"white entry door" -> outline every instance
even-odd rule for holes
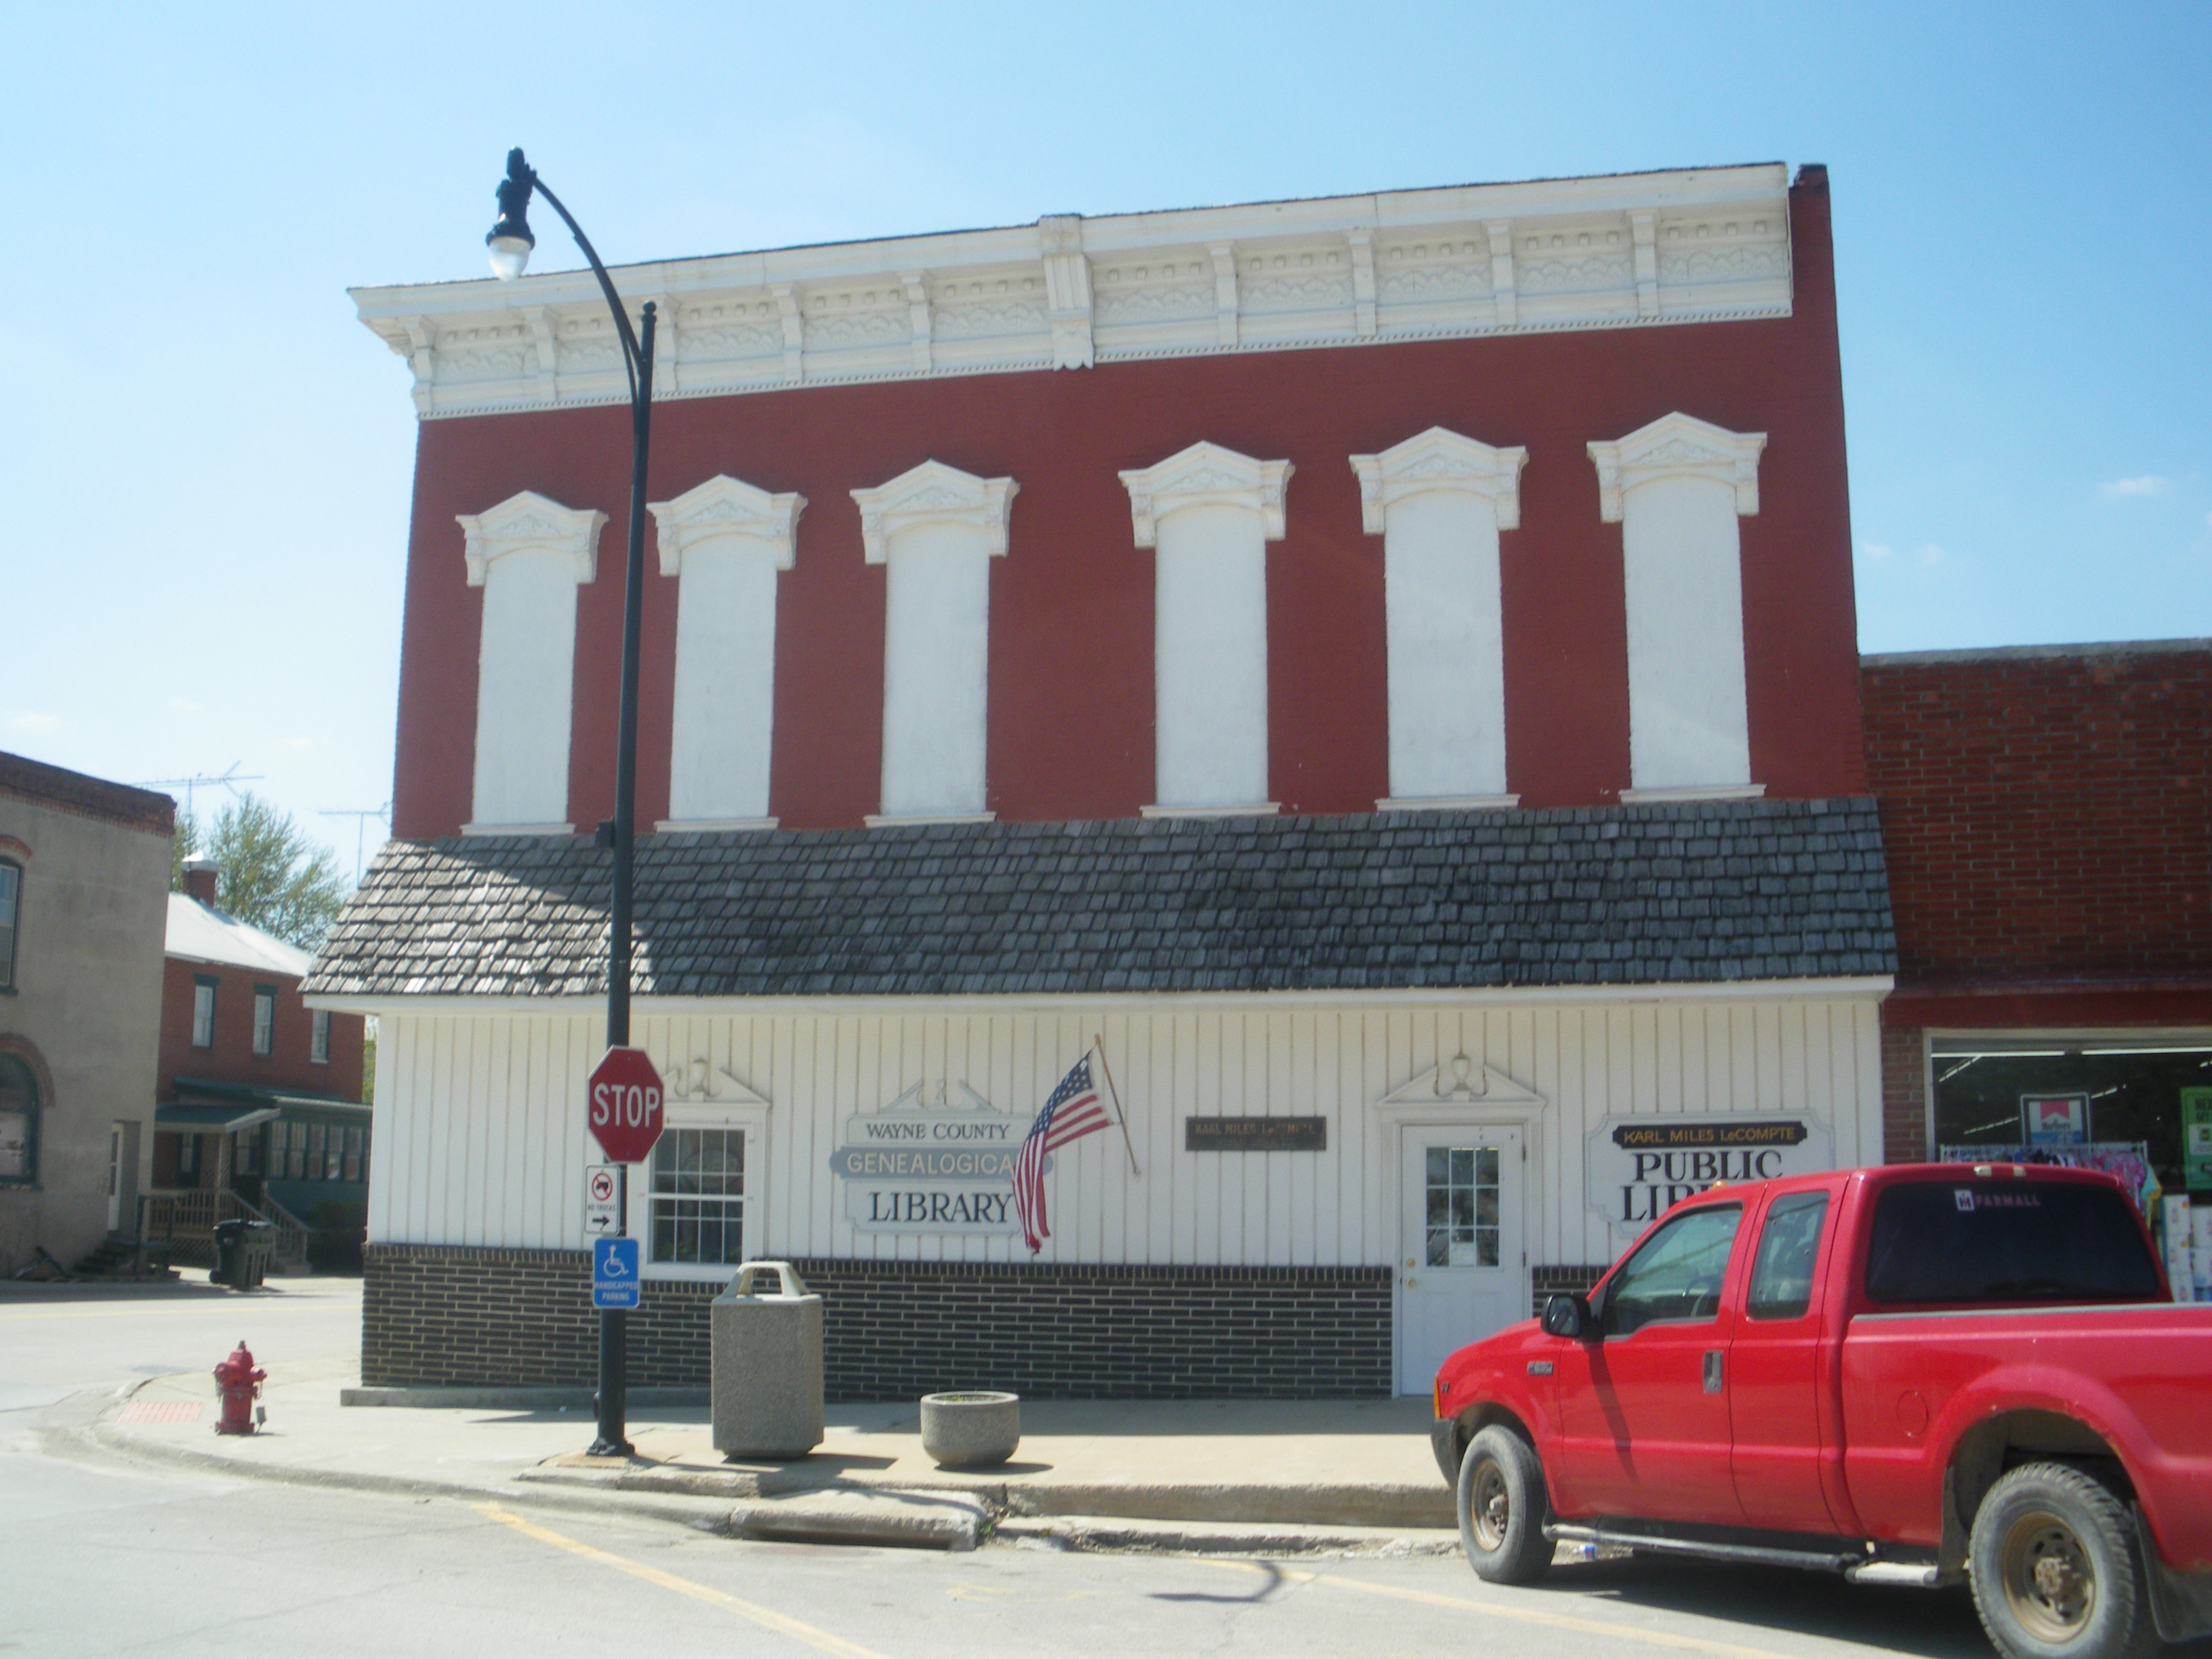
[[[1398,1386],[1402,1394],[1427,1395],[1443,1360],[1456,1349],[1529,1316],[1524,1234],[1522,1130],[1513,1126],[1470,1127],[1407,1127],[1401,1131],[1401,1243],[1397,1275]]]

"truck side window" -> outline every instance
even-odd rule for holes
[[[1751,1279],[1747,1312],[1754,1321],[1802,1318],[1809,1307],[1818,1246],[1830,1198],[1826,1192],[1792,1194],[1774,1201],[1763,1224]]]
[[[1662,1225],[1633,1255],[1607,1289],[1603,1313],[1605,1334],[1622,1337],[1653,1322],[1713,1320],[1717,1315],[1727,1263],[1743,1211],[1740,1204],[1707,1206],[1688,1212]]]

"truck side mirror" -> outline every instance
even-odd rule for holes
[[[1580,1294],[1559,1293],[1547,1297],[1541,1316],[1541,1327],[1548,1334],[1576,1340],[1583,1340],[1595,1334],[1595,1322],[1589,1300]]]

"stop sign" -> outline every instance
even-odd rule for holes
[[[648,1156],[663,1129],[663,1089],[660,1078],[645,1052],[635,1048],[611,1048],[590,1076],[587,1086],[587,1122],[606,1157],[617,1163],[641,1162]]]

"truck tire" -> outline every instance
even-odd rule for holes
[[[2056,1462],[2036,1462],[2014,1468],[1992,1486],[1974,1516],[1968,1543],[1972,1586],[1978,1613],[1990,1640],[2007,1659],[2146,1659],[2159,1649],[2145,1570],[2127,1508],[2110,1487],[2078,1468]]]
[[[1474,1436],[1463,1457],[1457,1485],[1457,1515],[1463,1549],[1476,1574],[1487,1582],[1522,1585],[1540,1578],[1552,1564],[1554,1548],[1542,1530],[1549,1516],[1548,1495],[1536,1453],[1521,1436],[1501,1424],[1492,1424]]]

